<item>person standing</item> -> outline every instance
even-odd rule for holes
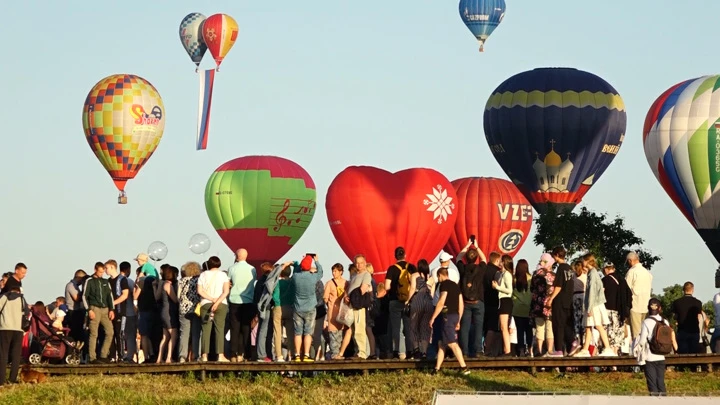
[[[354,263],[357,269],[357,273],[350,281],[345,299],[347,304],[351,304],[350,296],[359,288],[359,297],[364,297],[360,300],[370,303],[372,299],[372,276],[366,271],[366,260],[364,255],[359,254],[354,257]],[[353,336],[358,349],[357,356],[362,359],[368,358],[366,324],[366,306],[355,307],[351,305],[353,312]]]
[[[23,335],[22,323],[23,317],[27,315],[28,306],[20,292],[20,288],[17,285],[10,288],[7,292],[0,295],[0,387],[6,383],[6,372],[9,360],[11,366],[10,383],[16,383],[21,360]]]
[[[135,283],[130,277],[132,268],[130,263],[126,261],[120,262],[120,272],[128,283],[129,295],[124,304],[125,308],[125,312],[123,318],[123,325],[122,330],[124,337],[126,350],[122,361],[133,364],[135,355],[137,354],[137,314],[135,300],[133,299],[133,295]]]
[[[648,317],[641,324],[641,331],[636,350],[640,350],[639,364],[644,366],[644,372],[649,393],[653,396],[666,396],[666,388],[664,379],[666,370],[665,355],[653,353],[650,347],[650,342],[653,337],[653,332],[659,323],[670,324],[661,316],[662,310],[661,303],[656,297],[649,300],[647,307]],[[677,350],[677,342],[673,333],[673,348]]]
[[[394,250],[394,256],[397,262],[389,267],[386,272],[385,287],[389,300],[389,323],[388,327],[391,337],[393,352],[393,358],[400,358],[404,359],[406,356],[406,351],[411,350],[410,346],[412,345],[409,339],[409,331],[410,321],[409,316],[404,314],[405,300],[409,297],[410,281],[410,276],[409,267],[411,264],[406,261],[406,253],[404,248],[400,246]],[[404,338],[401,342],[400,337],[401,333],[401,327]]]
[[[89,359],[91,364],[100,364],[109,362],[108,357],[114,335],[113,322],[115,317],[114,308],[114,301],[109,281],[103,278],[105,271],[105,266],[102,262],[97,262],[94,267],[94,272],[93,276],[87,279],[83,288],[83,299],[84,305],[88,310],[88,316],[90,320],[89,329],[90,329],[89,340]],[[97,358],[97,353],[96,349],[98,338],[98,330],[101,325],[105,334],[100,353],[100,358]]]
[[[105,263],[105,271],[109,278],[109,282],[114,301],[113,302],[114,309],[113,329],[114,333],[110,349],[110,357],[118,362],[123,359],[125,352],[125,346],[123,330],[124,322],[124,317],[126,313],[126,300],[128,299],[130,290],[127,278],[118,271],[116,260],[110,260]]]
[[[316,316],[317,296],[315,292],[317,281],[322,279],[323,273],[323,269],[319,262],[317,255],[306,255],[303,259],[301,263],[294,263],[294,272],[292,279],[295,294],[293,319],[294,327],[294,340],[295,352],[294,361],[313,362],[314,360],[310,355],[310,351],[315,325]],[[293,263],[285,263],[283,267],[288,266]]]
[[[716,354],[720,354],[720,291],[714,295],[712,302],[714,310],[714,330],[713,334],[711,338],[711,351]]]
[[[460,287],[464,302],[464,311],[461,320],[459,343],[463,352],[470,357],[477,357],[483,353],[482,341],[483,337],[485,309],[484,296],[484,277],[487,265],[485,256],[477,246],[477,241],[470,241],[458,255],[456,264],[460,277]],[[470,342],[470,335],[474,335],[473,342]]]
[[[694,292],[694,287],[693,283],[688,281],[683,286],[684,296],[674,301],[672,305],[672,311],[677,321],[677,332],[678,354],[694,354],[698,352],[698,343],[700,340],[700,328],[699,321],[702,311],[702,302],[693,296]]]
[[[231,362],[240,362],[251,359],[251,323],[257,312],[257,306],[254,302],[255,283],[257,278],[256,269],[247,262],[248,253],[246,249],[237,249],[235,262],[228,270],[228,274],[231,284],[229,299],[230,323],[230,342]]]
[[[229,362],[224,353],[225,331],[225,323],[228,310],[227,300],[230,290],[230,282],[226,273],[220,270],[221,262],[217,256],[213,256],[208,259],[207,264],[209,269],[201,273],[198,279],[197,284],[198,295],[201,297],[201,304],[200,317],[202,321],[202,353],[200,358],[202,362],[207,362],[211,344],[211,334],[214,330],[215,336],[215,349],[219,362]]]
[[[638,254],[634,251],[627,254],[626,259],[630,268],[626,276],[626,281],[632,292],[632,305],[630,313],[630,322],[632,337],[634,339],[639,335],[642,322],[647,315],[646,303],[650,300],[653,277],[648,270],[643,267],[639,260]]]
[[[547,305],[551,310],[551,315],[554,340],[554,350],[547,349],[549,357],[562,357],[565,350],[569,355],[578,347],[578,343],[574,340],[574,331],[573,300],[575,280],[574,272],[570,265],[566,263],[567,250],[560,246],[553,249],[551,255],[558,265],[553,284],[553,291],[548,301]]]
[[[65,298],[68,311],[66,318],[67,325],[70,329],[70,336],[76,341],[81,342],[85,342],[86,336],[84,325],[86,314],[81,294],[82,284],[87,275],[85,271],[80,269],[75,272],[73,279],[65,286]]]

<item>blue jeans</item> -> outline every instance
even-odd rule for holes
[[[677,333],[678,354],[693,354],[697,352],[698,344],[699,346],[700,334],[698,333],[690,333],[683,331],[679,330]]]
[[[717,326],[716,325],[710,342],[711,351],[716,354],[720,354],[720,350],[716,350],[717,343],[720,339],[720,325]]]
[[[478,303],[472,304],[465,302],[464,309],[461,321],[460,336],[460,348],[464,354],[473,357],[483,352],[482,339],[483,324],[485,309],[483,301],[479,301]],[[473,345],[469,347],[471,327],[475,330]]]
[[[256,342],[257,356],[258,360],[268,358],[267,351],[267,344],[268,328],[270,323],[272,323],[271,312],[268,308],[264,311],[259,313],[259,321],[258,330],[256,338]]]

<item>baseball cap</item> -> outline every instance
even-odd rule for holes
[[[439,257],[440,262],[445,262],[450,261],[453,257],[453,256],[446,252],[442,252],[440,255],[440,259]]]
[[[149,260],[149,256],[145,253],[140,253],[136,256],[135,261],[142,260],[148,261]]]
[[[300,263],[300,266],[303,271],[308,271],[312,268],[313,262],[313,257],[308,255],[304,257]]]

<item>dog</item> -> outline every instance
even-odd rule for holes
[[[29,365],[23,365],[21,372],[21,379],[23,383],[32,383],[36,384],[45,382],[47,380],[47,376],[43,373],[35,370],[32,370]]]

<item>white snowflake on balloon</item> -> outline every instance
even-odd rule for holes
[[[424,206],[428,206],[427,211],[433,212],[433,218],[439,225],[446,221],[448,216],[452,215],[452,211],[455,207],[452,197],[448,196],[447,189],[443,189],[442,185],[437,185],[437,187],[433,187],[432,194],[426,194],[427,198],[423,202]]]

